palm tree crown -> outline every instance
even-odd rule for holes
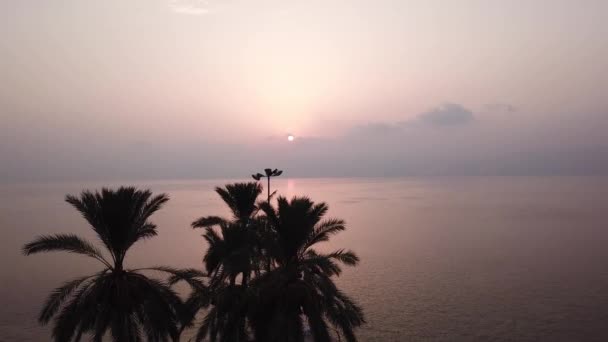
[[[331,277],[341,275],[341,265],[354,266],[360,261],[352,251],[339,250],[328,253],[321,253],[315,250],[316,245],[327,240],[333,235],[345,229],[344,221],[325,217],[329,207],[324,203],[316,203],[305,197],[295,197],[291,201],[283,197],[278,197],[276,208],[268,202],[254,203],[259,191],[255,184],[230,185],[216,190],[230,207],[233,214],[233,221],[214,216],[203,217],[193,223],[194,228],[201,227],[206,229],[204,236],[209,246],[204,258],[204,263],[211,280],[208,299],[195,289],[189,301],[200,305],[194,310],[207,308],[205,317],[198,331],[195,341],[242,341],[303,342],[307,325],[316,342],[328,342],[338,334],[350,342],[357,341],[353,330],[365,322],[361,308],[335,285]],[[232,203],[240,203],[247,211],[236,210]],[[242,278],[240,285],[235,280],[238,274]],[[245,212],[250,216],[240,216],[236,212]]]
[[[234,284],[234,280],[240,273],[245,281],[252,271],[258,271],[252,255],[256,252],[256,233],[257,221],[255,217],[258,211],[257,199],[263,188],[256,182],[228,184],[223,188],[217,187],[216,191],[229,208],[233,216],[231,220],[217,216],[208,216],[202,217],[192,223],[192,228],[204,228],[205,232],[203,236],[209,245],[204,258],[204,262],[208,273],[217,275],[221,280],[230,279]],[[219,226],[219,231],[214,229]]]
[[[307,197],[295,197],[290,201],[283,197],[278,197],[276,209],[268,203],[262,203],[262,209],[271,227],[273,237],[267,241],[266,248],[275,268],[257,279],[254,285],[260,288],[259,294],[251,320],[257,341],[301,341],[304,334],[304,321],[307,322],[315,341],[331,341],[329,326],[334,325],[348,341],[356,341],[353,330],[365,322],[361,308],[336,287],[331,277],[340,275],[341,271],[339,264],[354,266],[360,259],[351,251],[338,250],[330,253],[319,253],[313,248],[316,244],[329,240],[330,236],[345,229],[344,221],[336,219],[323,219],[329,208],[324,202],[316,204]]]
[[[202,217],[192,223],[193,228],[205,228],[203,236],[207,243],[208,247],[203,259],[204,265],[210,278],[211,300],[197,300],[193,298],[203,298],[201,291],[194,288],[188,302],[198,306],[189,308],[190,312],[200,310],[212,304],[198,330],[196,341],[201,341],[206,338],[212,341],[248,341],[248,335],[246,319],[248,308],[248,282],[252,275],[260,273],[262,256],[259,242],[259,231],[260,223],[256,216],[259,210],[257,200],[262,191],[262,187],[256,182],[227,184],[224,188],[219,187],[215,190],[231,211],[232,218],[228,219],[217,216],[208,216]],[[239,285],[236,280],[239,275],[241,280]]]
[[[115,341],[142,341],[142,334],[150,341],[164,341],[176,339],[178,335],[180,300],[167,284],[145,276],[136,270],[124,270],[124,260],[128,250],[134,243],[157,235],[157,226],[148,221],[149,217],[163,206],[169,199],[165,194],[154,196],[147,190],[142,191],[132,187],[122,187],[116,190],[103,188],[100,192],[83,191],[79,196],[66,195],[66,201],[78,210],[91,226],[112,259],[107,259],[98,248],[91,243],[73,234],[60,234],[40,236],[23,247],[23,252],[27,255],[43,252],[62,251],[80,254],[96,259],[103,264],[102,270],[94,274],[69,281],[51,293],[41,311],[39,318],[40,323],[45,324],[55,317],[53,336],[55,341],[65,341],[80,340],[83,334],[92,334],[94,341],[100,341],[108,331]]]

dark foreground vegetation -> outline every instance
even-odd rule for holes
[[[130,247],[136,242],[157,236],[157,227],[148,219],[170,199],[164,194],[154,196],[150,191],[127,187],[90,192],[85,190],[78,196],[67,195],[66,201],[79,211],[95,232],[104,251],[92,243],[72,234],[59,234],[40,236],[22,248],[26,255],[43,252],[62,251],[80,254],[98,260],[102,266],[98,272],[69,281],[53,291],[44,304],[38,319],[42,325],[53,321],[53,340],[59,342],[86,340],[99,341],[110,339],[121,342],[132,341],[179,341],[184,329],[192,327],[196,329],[195,341],[257,341],[261,342],[338,341],[357,341],[353,330],[365,322],[360,307],[337,287],[332,278],[341,274],[341,265],[355,266],[359,260],[353,252],[342,250],[326,253],[317,252],[314,247],[345,228],[344,221],[325,217],[329,207],[324,203],[315,203],[307,197],[295,197],[290,200],[284,197],[259,199],[263,189],[258,182],[230,184],[216,188],[216,192],[230,209],[231,217],[205,216],[194,221],[191,227],[203,230],[208,249],[204,252],[202,269],[182,269],[164,266],[136,269],[124,269],[124,260]],[[188,284],[191,292],[183,299],[174,291],[174,285],[181,282]],[[150,270],[167,275],[162,280],[148,276]],[[274,171],[266,170],[268,182]],[[258,180],[264,175],[258,174],[253,177]]]

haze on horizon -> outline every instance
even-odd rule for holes
[[[460,0],[310,0],[232,0],[34,1],[0,1],[0,182],[43,180],[83,180],[238,177],[268,166],[284,168],[292,176],[351,176],[575,174],[608,174],[608,0]],[[288,143],[288,133],[297,138]]]

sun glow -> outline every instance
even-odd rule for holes
[[[287,136],[287,140],[290,142],[293,142],[295,140],[295,136],[294,136],[290,134]]]

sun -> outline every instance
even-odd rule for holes
[[[290,133],[287,137],[287,139],[289,142],[293,142],[295,139],[296,138],[292,135]]]

